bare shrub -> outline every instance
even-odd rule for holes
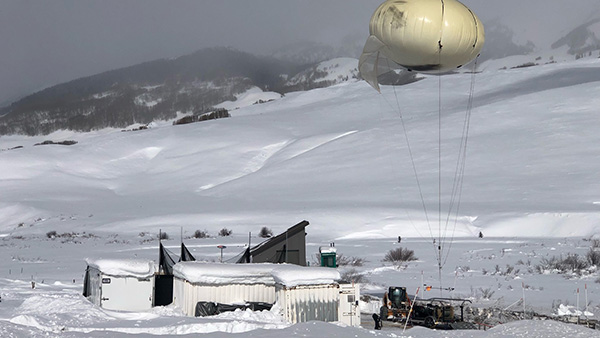
[[[490,288],[485,288],[480,287],[479,290],[479,292],[481,296],[481,298],[490,300],[493,296],[495,292]]]
[[[312,266],[320,266],[321,262],[321,258],[320,253],[316,253],[312,258],[312,262],[309,264]]]
[[[414,256],[414,252],[415,251],[400,247],[396,249],[391,249],[391,250],[387,252],[383,260],[383,261],[388,262],[399,263],[403,262],[414,261],[418,259]]]
[[[587,268],[589,265],[587,261],[582,259],[578,254],[568,254],[566,258],[562,262],[568,272],[570,270],[576,272]]]
[[[260,231],[258,236],[262,238],[269,238],[273,236],[273,234],[272,230],[266,227],[262,227]]]
[[[532,62],[528,62],[512,67],[510,68],[512,69],[525,68],[529,67],[536,66],[539,64]]]
[[[556,271],[559,273],[570,273],[581,274],[583,270],[589,268],[590,264],[588,260],[584,259],[577,254],[568,254],[566,258],[558,257],[554,256],[550,258],[541,258],[540,264],[536,265],[536,269],[538,273],[544,273],[552,271]]]
[[[57,232],[53,230],[54,231],[50,231],[46,233],[47,238],[53,239],[57,237],[58,237],[58,233]]]
[[[83,232],[80,237],[85,238],[98,238],[100,237],[92,233],[89,233]]]
[[[464,266],[460,266],[456,269],[458,269],[463,272],[467,272],[471,270],[470,268],[471,267],[466,265]]]
[[[600,251],[594,249],[596,248],[592,247],[591,247],[588,252],[587,251],[586,258],[587,260],[590,265],[599,266],[600,266]]]
[[[350,269],[342,272],[341,273],[341,280],[344,281],[352,282],[357,283],[367,283],[369,282],[368,278],[367,278],[357,270],[353,268]]]
[[[366,261],[365,259],[359,257],[351,256],[353,257],[348,257],[342,254],[339,254],[336,259],[337,265],[340,266],[359,266],[357,267],[363,266]]]
[[[232,235],[233,231],[226,228],[222,228],[219,232],[218,235],[221,237],[227,237]]]
[[[159,235],[159,239],[163,240],[167,240],[169,239],[169,235],[165,232],[160,232]]]
[[[210,237],[207,231],[206,230],[202,231],[200,230],[196,230],[193,235],[193,238],[201,239],[205,238],[209,238]]]
[[[541,259],[539,264],[535,266],[537,272],[540,273],[544,273],[548,271],[557,270],[559,265],[559,261],[558,257],[554,256],[553,256],[549,258],[543,258]]]

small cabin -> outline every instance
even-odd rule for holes
[[[157,270],[154,262],[145,260],[127,260],[105,259],[92,260],[88,258],[84,282],[84,286],[83,295],[96,305],[108,310],[129,311],[141,311],[151,309],[153,305],[154,277]]]

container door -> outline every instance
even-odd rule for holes
[[[339,321],[347,325],[356,327],[360,326],[360,310],[358,301],[359,301],[359,284],[344,284],[340,285],[339,304],[339,311],[338,315]]]
[[[152,307],[153,279],[138,280],[137,278],[127,277],[115,277],[103,275],[101,282],[102,293],[101,298],[101,307],[109,310],[130,311],[138,311],[147,310]]]

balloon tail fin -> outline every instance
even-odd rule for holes
[[[379,72],[379,60],[381,56],[381,50],[387,46],[372,34],[367,40],[363,49],[363,52],[359,60],[359,71],[362,78],[377,91],[380,92],[380,88],[377,79]]]

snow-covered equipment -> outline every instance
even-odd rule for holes
[[[483,25],[476,15],[467,7],[458,1],[454,0],[407,0],[401,1],[387,0],[378,7],[372,16],[369,27],[370,33],[359,61],[359,70],[362,77],[372,86],[379,91],[377,76],[381,74],[379,66],[391,68],[390,62],[410,70],[427,73],[434,73],[447,72],[460,67],[468,63],[476,57],[482,49],[485,40]]]
[[[86,259],[87,265],[84,283],[84,288],[83,295],[96,305],[108,310],[131,311],[137,311],[148,310],[153,306],[154,276],[157,270],[155,263],[153,261],[141,260],[130,260],[100,259],[96,260]]]

